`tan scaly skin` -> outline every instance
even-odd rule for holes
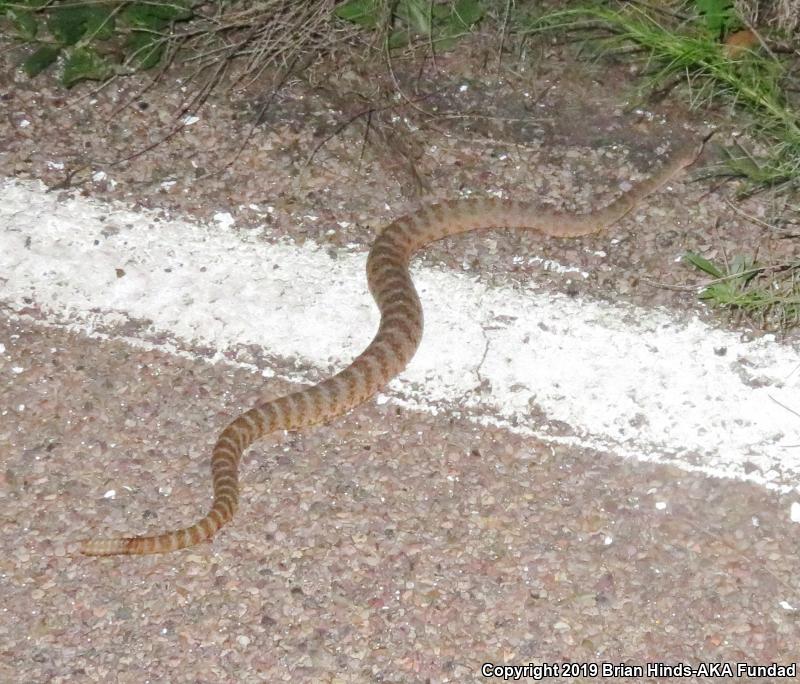
[[[87,555],[150,554],[167,552],[197,544],[210,538],[234,516],[239,500],[238,465],[243,452],[255,441],[272,431],[295,429],[331,420],[365,401],[403,370],[417,349],[423,331],[423,316],[419,300],[408,271],[410,256],[428,244],[451,235],[478,229],[516,228],[537,231],[549,237],[561,238],[582,236],[602,231],[620,220],[640,202],[694,162],[702,149],[702,143],[682,149],[651,177],[639,183],[605,208],[588,214],[576,215],[543,212],[532,203],[511,200],[487,199],[450,200],[426,206],[389,224],[376,239],[367,258],[368,285],[381,313],[379,329],[369,346],[346,368],[319,384],[258,405],[238,417],[225,428],[214,447],[211,463],[214,502],[207,515],[190,527],[151,536],[87,540],[81,543],[80,552]]]

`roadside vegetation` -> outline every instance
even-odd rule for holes
[[[638,95],[643,100],[677,90],[692,106],[735,112],[754,148],[739,145],[724,148],[725,161],[714,173],[742,178],[741,195],[767,190],[781,197],[783,209],[777,221],[763,227],[783,239],[798,239],[796,218],[800,216],[800,73],[800,54],[791,33],[800,17],[800,5],[793,7],[794,16],[786,16],[787,30],[761,31],[747,18],[744,8],[726,0],[696,0],[690,3],[650,5],[636,2],[616,3],[572,3],[569,8],[527,18],[527,31],[573,37],[590,54],[641,63],[642,67]],[[684,262],[713,278],[700,291],[700,298],[712,305],[729,310],[737,320],[744,319],[765,329],[784,331],[800,324],[800,258],[779,264],[758,262],[756,247],[752,254],[736,254],[717,264],[696,253],[685,253]]]
[[[528,41],[552,40],[574,44],[581,56],[629,61],[640,65],[637,94],[642,102],[667,95],[682,96],[693,106],[735,113],[748,142],[724,148],[724,163],[712,172],[742,179],[740,194],[768,191],[780,198],[780,210],[767,226],[783,239],[798,239],[796,217],[800,215],[800,20],[800,0],[777,0],[759,3],[755,0],[678,0],[654,3],[635,1],[523,3],[510,0],[312,0],[228,0],[200,2],[196,0],[0,0],[0,33],[20,56],[19,67],[31,78],[54,72],[66,88],[91,79],[102,85],[139,71],[151,71],[155,82],[176,62],[189,67],[192,89],[184,111],[197,110],[216,87],[245,86],[265,73],[274,73],[276,90],[289,76],[304,72],[323,55],[366,47],[388,63],[408,50],[425,50],[431,55],[458,48],[458,40],[482,26],[494,27],[500,37],[497,56]],[[712,278],[700,291],[701,298],[767,328],[785,330],[800,323],[800,260],[779,264],[759,264],[756,251],[714,263],[698,254],[685,254],[685,263]]]

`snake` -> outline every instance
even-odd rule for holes
[[[191,526],[155,535],[89,539],[79,543],[79,553],[92,556],[124,554],[154,554],[175,551],[211,539],[236,513],[239,503],[239,464],[245,450],[261,437],[278,430],[293,430],[327,422],[346,413],[371,397],[404,369],[413,356],[422,338],[423,310],[408,269],[411,257],[426,245],[450,236],[479,229],[520,229],[534,231],[553,238],[572,238],[601,232],[618,222],[645,198],[662,187],[695,161],[701,152],[703,143],[680,147],[654,174],[633,186],[602,209],[579,214],[542,211],[535,202],[500,198],[466,198],[430,203],[388,224],[376,237],[369,251],[366,264],[368,286],[380,312],[379,327],[372,341],[347,367],[317,384],[259,404],[236,417],[219,435],[211,455],[212,504],[207,514]]]

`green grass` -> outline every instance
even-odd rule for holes
[[[435,50],[445,50],[454,46],[458,38],[468,33],[474,25],[480,21],[484,14],[484,3],[479,0],[453,0],[447,3],[434,3],[429,0],[397,0],[393,2],[386,0],[348,0],[336,7],[335,16],[368,29],[379,31],[385,33],[387,48],[392,49],[408,45],[416,38],[421,38]]]
[[[713,306],[725,308],[736,316],[767,330],[785,331],[800,324],[800,260],[771,266],[759,265],[754,258],[739,255],[721,265],[712,262],[698,254],[687,251],[683,259],[714,279],[702,287],[699,297]]]
[[[550,13],[527,21],[529,33],[548,31],[591,32],[588,39],[600,46],[601,51],[644,63],[644,75],[640,94],[673,88],[678,82],[686,83],[689,102],[696,107],[708,105],[729,107],[746,115],[749,121],[747,131],[764,151],[758,155],[738,148],[727,150],[726,172],[749,180],[748,191],[771,187],[788,191],[800,188],[800,131],[799,102],[789,102],[792,60],[797,61],[796,55],[781,59],[759,47],[730,55],[720,37],[742,25],[728,2],[705,2],[685,3],[675,13],[665,12],[665,3],[659,11],[631,2],[608,5],[585,5]]]
[[[800,100],[796,74],[800,55],[790,49],[780,54],[767,49],[763,35],[749,48],[734,53],[726,47],[725,38],[743,28],[744,22],[737,16],[732,2],[724,0],[697,0],[693,2],[648,4],[631,2],[578,5],[527,20],[527,32],[576,35],[599,55],[610,54],[618,59],[639,61],[643,66],[643,78],[636,94],[641,99],[652,93],[669,91],[682,84],[691,105],[736,113],[758,153],[739,144],[725,149],[725,161],[715,172],[745,180],[741,195],[769,189],[788,197],[800,188]],[[700,292],[701,299],[761,328],[784,332],[800,323],[800,259],[780,264],[760,264],[753,258],[740,255],[720,265],[694,253],[686,253],[683,260],[713,278]]]

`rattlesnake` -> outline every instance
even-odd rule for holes
[[[256,440],[273,431],[293,429],[327,421],[348,411],[369,398],[405,367],[417,349],[423,330],[422,308],[408,271],[409,258],[425,245],[451,235],[482,228],[519,228],[537,231],[551,237],[576,237],[601,231],[621,219],[640,201],[695,161],[702,148],[702,144],[684,148],[672,157],[656,174],[636,185],[602,210],[580,215],[541,212],[533,203],[489,198],[452,200],[428,205],[389,224],[375,240],[368,255],[366,268],[369,288],[381,314],[379,329],[368,347],[346,368],[318,384],[261,404],[240,415],[223,430],[213,450],[211,464],[213,488],[213,504],[208,514],[190,527],[154,536],[87,540],[81,543],[80,552],[87,555],[146,554],[166,552],[190,546],[210,538],[233,517],[238,505],[238,465],[243,452]]]

